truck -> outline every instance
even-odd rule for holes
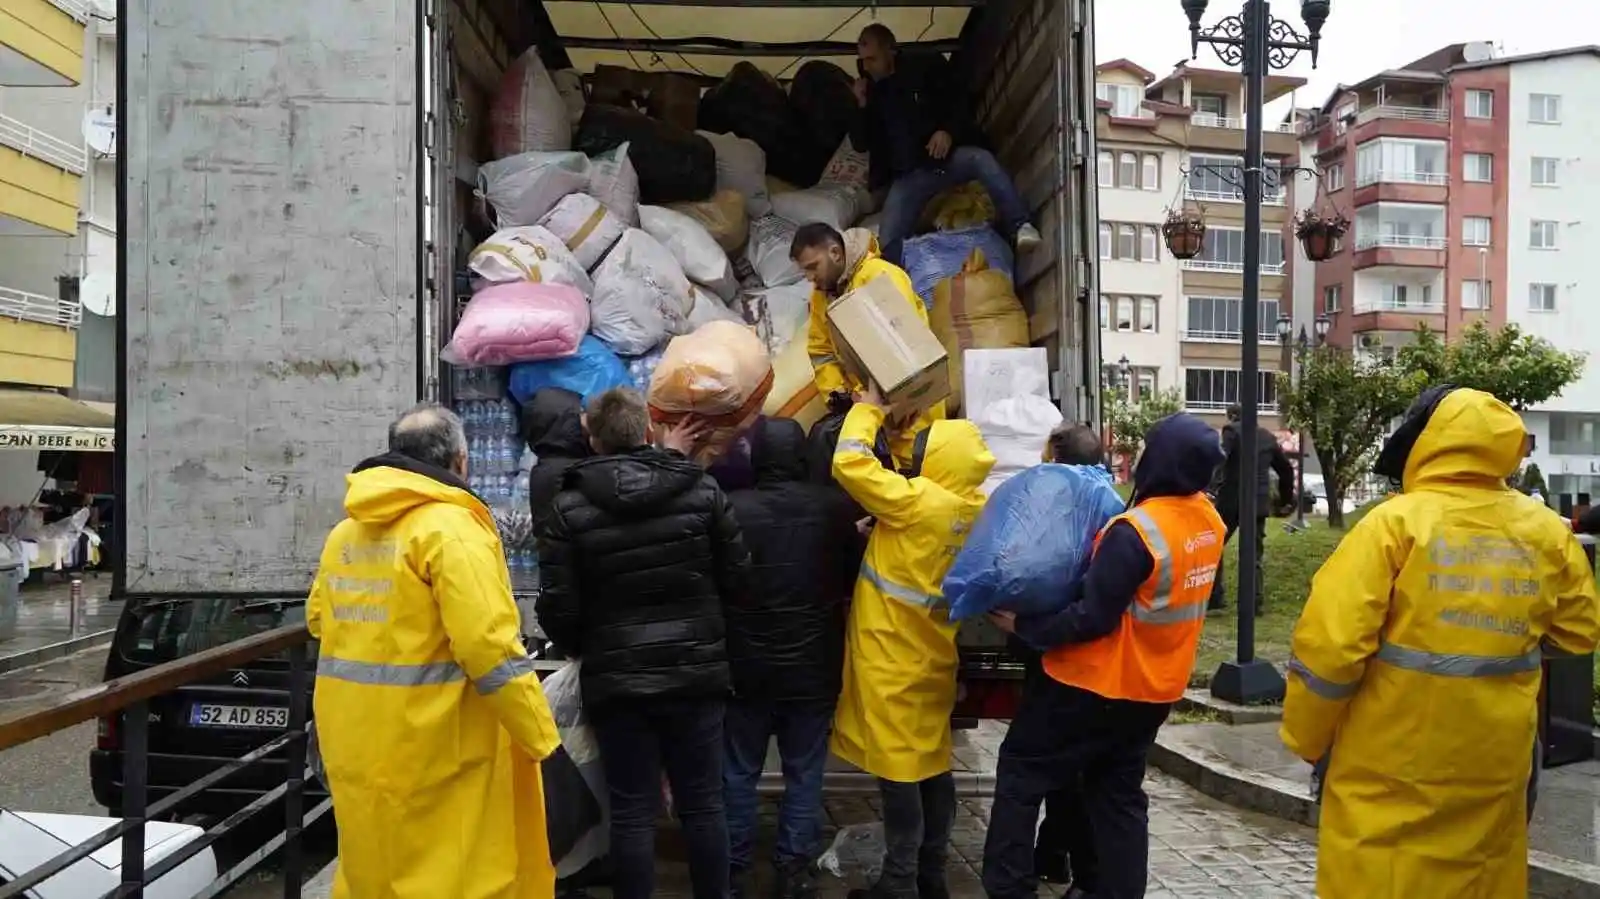
[[[126,607],[107,665],[108,677],[132,672],[299,616],[327,532],[341,519],[346,472],[385,445],[387,426],[399,412],[421,400],[450,401],[450,379],[437,354],[455,319],[478,165],[487,160],[486,109],[504,70],[527,48],[536,47],[547,69],[590,73],[600,63],[683,72],[711,85],[740,58],[782,77],[807,59],[829,59],[854,72],[855,35],[871,20],[888,22],[905,41],[947,53],[971,90],[971,108],[1033,211],[1044,245],[1020,260],[1015,285],[1029,315],[1031,343],[1048,351],[1053,395],[1067,419],[1100,425],[1092,3],[1087,0],[635,0],[631,3],[564,0],[281,0],[118,0],[119,27],[126,36],[118,74],[119,258],[116,531],[124,540],[111,591]],[[285,719],[286,661],[266,659],[252,669],[180,690],[151,705],[149,788],[154,801],[258,744]],[[1006,715],[1018,675],[998,632],[979,624],[962,632],[962,718]],[[120,727],[106,720],[90,765],[96,796],[115,811],[120,803]],[[206,795],[236,799],[282,782],[271,770],[234,776]]]

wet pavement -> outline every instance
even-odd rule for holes
[[[15,634],[0,641],[0,672],[7,669],[6,658],[32,652],[71,639],[73,635],[70,626],[70,580],[51,572],[44,572],[42,581],[22,585],[20,595],[20,606]],[[79,636],[109,632],[115,628],[122,604],[109,601],[111,578],[109,574],[84,574],[83,579],[83,615],[79,628]]]

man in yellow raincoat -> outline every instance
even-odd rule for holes
[[[925,307],[915,293],[906,271],[882,258],[876,237],[868,229],[854,228],[841,234],[825,222],[800,226],[791,245],[791,256],[813,284],[807,330],[807,348],[813,368],[816,387],[825,398],[836,393],[855,394],[865,386],[844,367],[834,345],[826,309],[833,300],[879,277],[888,277],[926,323],[929,318]],[[915,436],[946,416],[945,402],[940,402],[906,422],[890,422],[889,447],[897,470],[910,464]]]
[[[883,399],[872,384],[847,414],[832,461],[835,481],[875,519],[850,608],[843,684],[830,747],[835,754],[880,780],[887,851],[880,880],[866,895],[878,899],[945,899],[944,869],[955,812],[955,786],[951,771],[950,717],[956,700],[957,626],[949,620],[942,594],[943,577],[964,543],[985,499],[978,489],[995,462],[977,427],[968,421],[936,421],[918,438],[909,476],[887,470],[873,453],[873,442],[884,421]]]
[[[497,529],[489,511],[465,484],[467,443],[460,420],[444,407],[423,405],[405,414],[390,429],[388,453],[363,461],[347,479],[346,518],[327,539],[308,604],[308,627],[320,643],[313,713],[339,831],[339,862],[333,899],[548,899],[554,895],[554,869],[549,851],[539,763],[560,745],[557,729],[524,646]]]
[[[1403,492],[1372,509],[1350,532],[1313,579],[1311,595],[1295,630],[1281,734],[1288,748],[1309,762],[1328,757],[1320,821],[1317,895],[1325,899],[1506,899],[1527,896],[1527,788],[1536,730],[1542,644],[1571,653],[1591,653],[1600,638],[1600,607],[1593,574],[1576,539],[1556,512],[1504,485],[1524,457],[1526,434],[1520,417],[1501,401],[1476,390],[1436,387],[1420,395],[1383,449],[1375,471],[1399,482]]]

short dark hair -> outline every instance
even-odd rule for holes
[[[447,407],[433,403],[423,403],[409,409],[391,424],[388,431],[388,445],[391,452],[437,468],[449,470],[458,457],[467,451],[467,442],[463,425],[459,417]]]
[[[844,248],[844,240],[840,232],[828,224],[821,222],[813,222],[799,226],[791,243],[790,254],[792,259],[797,258],[804,249],[824,249],[835,247]]]
[[[590,399],[587,408],[587,429],[600,454],[621,453],[646,445],[650,417],[648,405],[642,393],[630,388],[612,388]]]
[[[1104,454],[1100,436],[1091,428],[1083,424],[1063,423],[1052,430],[1049,436],[1048,444],[1052,460],[1057,463],[1073,465],[1094,465],[1103,464]]]
[[[1242,415],[1242,406],[1238,403],[1230,403],[1226,409],[1226,416],[1229,421],[1239,421]]]
[[[896,45],[896,37],[892,30],[882,23],[875,22],[863,27],[858,38],[858,43],[864,41],[871,40],[892,50]]]

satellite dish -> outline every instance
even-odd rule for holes
[[[83,308],[96,315],[109,317],[115,315],[116,288],[114,272],[100,270],[87,275],[79,284],[79,299]]]
[[[1476,63],[1488,61],[1494,58],[1494,47],[1490,42],[1480,42],[1465,43],[1462,51],[1464,61],[1471,63]]]
[[[85,141],[91,150],[101,157],[114,156],[116,151],[116,118],[114,108],[109,106],[105,109],[93,108],[86,111],[83,122],[83,133]]]

